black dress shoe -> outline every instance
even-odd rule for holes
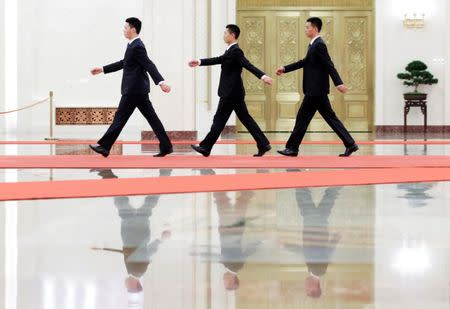
[[[152,157],[164,157],[172,153],[173,153],[173,149],[168,149],[170,150],[161,151],[157,154],[156,154]]]
[[[296,157],[298,156],[298,151],[295,151],[291,149],[287,148],[283,150],[280,150],[276,151],[280,154],[285,156]]]
[[[272,149],[273,148],[269,145],[267,145],[262,148],[258,149],[258,153],[253,155],[255,156],[253,157],[260,157],[264,156],[264,154]]]
[[[205,157],[208,157],[210,155],[210,151],[209,151],[201,146],[193,145],[191,145],[191,148],[195,150],[197,152],[201,154]]]
[[[108,157],[110,152],[102,146],[97,144],[93,145],[89,145],[90,148],[95,152],[99,154],[100,154],[106,158],[107,157]]]
[[[345,153],[338,155],[341,157],[348,157],[353,153],[359,150],[358,144],[357,146],[356,144],[354,145],[346,148]]]

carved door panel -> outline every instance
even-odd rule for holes
[[[344,11],[340,10],[330,11],[319,10],[313,11],[300,10],[292,11],[285,10],[257,11],[246,11],[239,12],[238,21],[242,30],[242,35],[240,43],[248,59],[258,67],[274,78],[274,84],[270,87],[265,86],[257,78],[245,71],[243,76],[247,94],[246,100],[250,111],[262,129],[269,132],[274,131],[291,131],[294,125],[297,112],[303,99],[302,79],[303,75],[301,70],[279,77],[274,76],[275,69],[279,66],[295,62],[305,56],[309,40],[304,33],[304,25],[308,17],[315,16],[321,17],[324,23],[322,36],[327,44],[331,56],[343,80],[350,88],[349,93],[345,95],[339,94],[330,79],[331,87],[330,100],[338,116],[351,131],[371,131],[373,124],[373,28],[372,11]],[[332,131],[317,112],[310,126],[308,131]],[[238,122],[238,131],[247,131],[244,127]]]

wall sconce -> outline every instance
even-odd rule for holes
[[[425,14],[422,14],[422,18],[416,16],[418,15],[414,13],[412,18],[407,15],[409,14],[405,14],[404,16],[403,25],[407,28],[414,28],[412,29],[424,28],[425,26]]]

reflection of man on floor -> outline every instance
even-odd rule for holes
[[[239,282],[238,273],[242,268],[248,256],[255,252],[254,248],[249,247],[245,249],[242,246],[242,239],[246,223],[246,212],[248,204],[254,193],[250,191],[244,191],[239,193],[234,205],[231,204],[230,199],[225,192],[219,192],[213,193],[217,207],[219,218],[219,231],[221,246],[221,262],[227,270],[223,276],[224,285],[227,290],[236,290],[239,286]]]
[[[300,213],[303,218],[303,247],[294,245],[288,245],[287,249],[296,252],[302,251],[304,255],[309,274],[305,281],[305,287],[306,293],[309,297],[318,298],[322,295],[321,284],[321,278],[326,272],[336,246],[340,239],[340,235],[336,234],[330,235],[328,228],[329,223],[328,220],[332,209],[338,196],[341,187],[331,187],[326,189],[323,197],[317,208],[314,202],[310,190],[306,188],[296,189],[296,198]]]
[[[215,192],[213,194],[219,217],[219,227],[218,229],[220,237],[221,251],[219,256],[214,256],[210,254],[201,253],[201,255],[212,261],[216,260],[224,265],[226,271],[223,276],[223,280],[225,289],[231,291],[238,289],[240,284],[238,276],[238,272],[242,269],[247,258],[255,252],[257,247],[260,243],[247,244],[244,249],[242,245],[242,240],[245,229],[246,223],[252,219],[245,217],[248,205],[255,193],[251,191],[242,191],[237,194],[236,203],[232,203],[226,192]],[[211,170],[203,170],[200,174],[216,174]]]
[[[124,258],[124,262],[127,270],[128,276],[124,282],[130,297],[143,291],[141,279],[147,270],[153,256],[158,250],[160,244],[171,236],[170,231],[162,231],[161,238],[151,241],[151,234],[150,219],[153,208],[157,205],[160,196],[155,195],[146,197],[144,202],[140,208],[135,208],[130,205],[129,197],[114,197],[114,202],[121,220],[121,234],[123,245],[122,250],[118,249],[104,248],[95,248],[93,249],[122,253]],[[111,170],[103,170],[98,173],[104,178],[117,178]]]

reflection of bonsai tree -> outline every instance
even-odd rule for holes
[[[323,197],[317,208],[312,198],[311,191],[306,188],[296,189],[296,198],[300,213],[303,218],[303,246],[293,245],[285,245],[286,249],[298,253],[303,253],[308,270],[309,275],[305,280],[305,287],[306,293],[309,297],[318,298],[322,294],[320,278],[326,273],[332,255],[341,236],[337,234],[330,235],[328,228],[329,223],[328,220],[336,200],[341,187],[331,187],[326,189]]]
[[[406,191],[405,195],[399,197],[407,200],[410,206],[415,208],[427,206],[427,201],[433,198],[426,192],[432,189],[436,185],[433,183],[411,183],[409,184],[401,184],[397,185],[398,188]]]

